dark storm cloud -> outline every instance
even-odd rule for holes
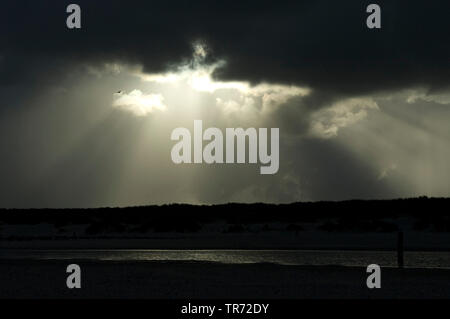
[[[189,57],[193,40],[204,40],[211,49],[211,59],[225,59],[229,64],[215,75],[220,78],[308,85],[316,89],[346,94],[364,93],[370,91],[415,85],[425,85],[432,88],[449,85],[450,81],[450,44],[448,40],[450,25],[448,14],[450,7],[449,1],[375,1],[382,7],[382,30],[370,30],[365,27],[367,1],[300,1],[283,3],[272,1],[241,1],[237,2],[193,1],[75,1],[82,7],[82,30],[68,30],[65,25],[67,1],[19,1],[2,5],[0,54],[4,57],[0,63],[3,84],[32,71],[35,65],[50,69],[62,62],[85,61],[93,63],[114,60],[143,64],[146,71],[161,71]]]

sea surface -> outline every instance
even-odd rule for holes
[[[152,250],[137,249],[117,250],[45,250],[1,249],[0,254],[0,260],[65,260],[118,261],[201,261],[231,264],[262,263],[270,263],[286,265],[317,265],[366,266],[370,264],[377,264],[383,267],[397,267],[397,253],[393,251],[365,251],[331,250]],[[450,252],[416,252],[405,252],[404,259],[405,267],[414,268],[443,268],[450,269]]]

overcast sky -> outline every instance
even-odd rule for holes
[[[137,205],[171,203],[279,202],[409,197],[414,196],[450,196],[450,26],[448,1],[376,1],[382,8],[382,29],[372,31],[366,27],[368,1],[267,1],[149,1],[36,1],[6,1],[0,12],[0,207],[84,207]],[[172,162],[170,133],[177,127],[193,128],[194,119],[202,119],[204,127],[276,127],[280,129],[280,168],[276,175],[259,175],[259,164],[219,165],[177,165]],[[66,5],[77,2],[82,9],[82,29],[70,31],[66,26]]]

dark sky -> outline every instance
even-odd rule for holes
[[[386,198],[424,195],[448,196],[450,192],[450,43],[449,1],[146,1],[76,1],[82,9],[82,29],[70,31],[66,26],[66,7],[71,1],[4,1],[0,13],[0,142],[1,159],[0,207],[80,207],[177,202],[214,203],[233,201],[287,202],[301,200],[339,200],[353,198]],[[177,126],[192,127],[193,119],[202,119],[209,127],[280,127],[280,171],[274,176],[261,176],[253,165],[175,166],[170,159],[170,132]],[[383,28],[375,30],[366,28],[366,6],[372,2],[380,4]],[[158,99],[166,108],[141,114],[134,104],[137,90],[140,99]],[[203,71],[217,87],[197,88],[191,82]],[[162,76],[178,73],[181,85],[153,80],[144,80],[144,76]],[[113,94],[119,90],[124,91],[126,103]],[[246,90],[230,83],[245,83]],[[206,54],[194,53],[200,47]]]

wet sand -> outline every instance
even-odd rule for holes
[[[382,268],[382,288],[370,290],[366,285],[367,274],[365,268],[333,266],[287,266],[271,264],[226,264],[203,262],[171,262],[81,261],[50,261],[0,260],[0,298],[145,298],[162,299],[222,298],[231,299],[248,298],[267,299],[290,298],[324,299],[335,298],[450,298],[450,270],[436,269],[404,269]],[[82,270],[82,289],[66,289],[66,268],[69,263],[78,263]]]

